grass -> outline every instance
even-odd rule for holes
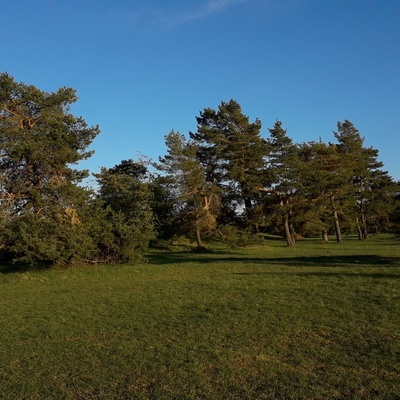
[[[12,273],[5,267],[0,275],[0,399],[329,399],[400,399],[400,240],[386,236],[378,236],[362,242],[351,238],[340,244],[306,240],[289,249],[281,241],[267,240],[264,245],[229,251],[216,247],[210,254],[197,254],[185,251],[166,252],[152,251],[147,265],[95,266],[71,269]]]

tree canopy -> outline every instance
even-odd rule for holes
[[[390,177],[378,157],[378,150],[364,145],[364,139],[353,123],[347,120],[338,123],[333,135],[336,142],[312,141],[298,144],[289,136],[281,121],[276,121],[263,138],[261,121],[257,118],[252,122],[235,99],[220,103],[217,109],[205,108],[196,118],[197,130],[186,135],[173,130],[164,137],[168,152],[156,162],[122,160],[111,168],[103,168],[95,175],[98,186],[94,189],[86,188],[81,184],[90,172],[77,169],[77,164],[93,155],[88,148],[100,131],[98,126],[88,126],[84,119],[70,114],[70,106],[78,100],[74,89],[63,87],[54,92],[45,92],[31,85],[16,82],[9,74],[1,73],[0,82],[0,257],[5,261],[38,265],[69,264],[79,262],[125,262],[142,258],[150,242],[157,238],[170,239],[178,235],[185,235],[195,242],[197,249],[205,249],[204,237],[215,235],[236,243],[240,237],[260,238],[266,233],[282,235],[289,246],[294,246],[298,237],[322,235],[324,241],[334,234],[337,243],[343,240],[343,234],[354,233],[362,240],[367,240],[370,232],[399,232],[399,184]]]
[[[69,113],[69,106],[77,100],[75,90],[68,88],[61,88],[53,93],[44,92],[32,86],[17,82],[7,74],[0,74],[0,193],[1,209],[0,222],[2,226],[0,234],[1,251],[4,258],[12,260],[32,263],[37,262],[62,262],[73,259],[86,252],[76,240],[83,232],[81,225],[81,210],[87,198],[85,191],[79,184],[88,175],[88,171],[79,171],[71,167],[92,154],[87,148],[99,132],[98,127],[89,127],[84,120]],[[81,241],[86,244],[87,240]]]

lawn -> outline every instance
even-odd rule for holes
[[[341,244],[307,240],[300,242],[293,248],[287,248],[283,241],[268,239],[261,245],[232,250],[216,246],[208,254],[197,254],[178,247],[171,252],[153,250],[148,256],[149,264],[86,267],[39,271],[12,272],[5,267],[0,274],[0,399],[285,399],[400,399],[400,239],[387,236],[376,236],[362,242],[349,237]]]

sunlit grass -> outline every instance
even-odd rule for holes
[[[317,239],[300,242],[293,248],[287,248],[279,240],[267,240],[264,245],[228,251],[218,246],[205,255],[188,252],[151,252],[148,265],[94,266],[74,269],[0,274],[0,330],[0,399],[395,399],[400,398],[400,239],[379,236],[363,242],[349,238],[343,243],[320,243]]]

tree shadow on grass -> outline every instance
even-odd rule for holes
[[[28,268],[24,268],[23,267],[5,263],[1,265],[0,266],[0,274],[5,274],[19,272],[24,272],[28,270]]]
[[[371,266],[400,267],[400,257],[384,257],[376,255],[362,255],[324,256],[318,256],[312,257],[308,256],[292,257],[269,258],[265,257],[227,256],[228,253],[210,253],[199,256],[191,252],[178,252],[176,253],[152,254],[147,256],[150,263],[158,265],[194,262],[202,264],[235,263],[240,264],[259,264],[275,266],[306,267],[331,267],[354,266]]]
[[[46,270],[50,269],[50,266],[46,264],[47,265],[37,265],[33,266],[25,264],[19,264],[5,263],[0,265],[0,274],[25,273],[23,272],[39,271]]]
[[[358,272],[347,272],[351,270],[346,271],[340,270],[340,272],[330,271],[329,270],[325,271],[318,272],[302,271],[301,272],[293,270],[289,272],[287,270],[279,272],[273,271],[270,272],[266,271],[257,272],[259,271],[251,272],[235,272],[231,275],[245,276],[249,276],[256,275],[254,276],[267,275],[279,275],[303,277],[352,277],[373,278],[400,279],[400,273],[378,273],[370,272],[372,273]]]

